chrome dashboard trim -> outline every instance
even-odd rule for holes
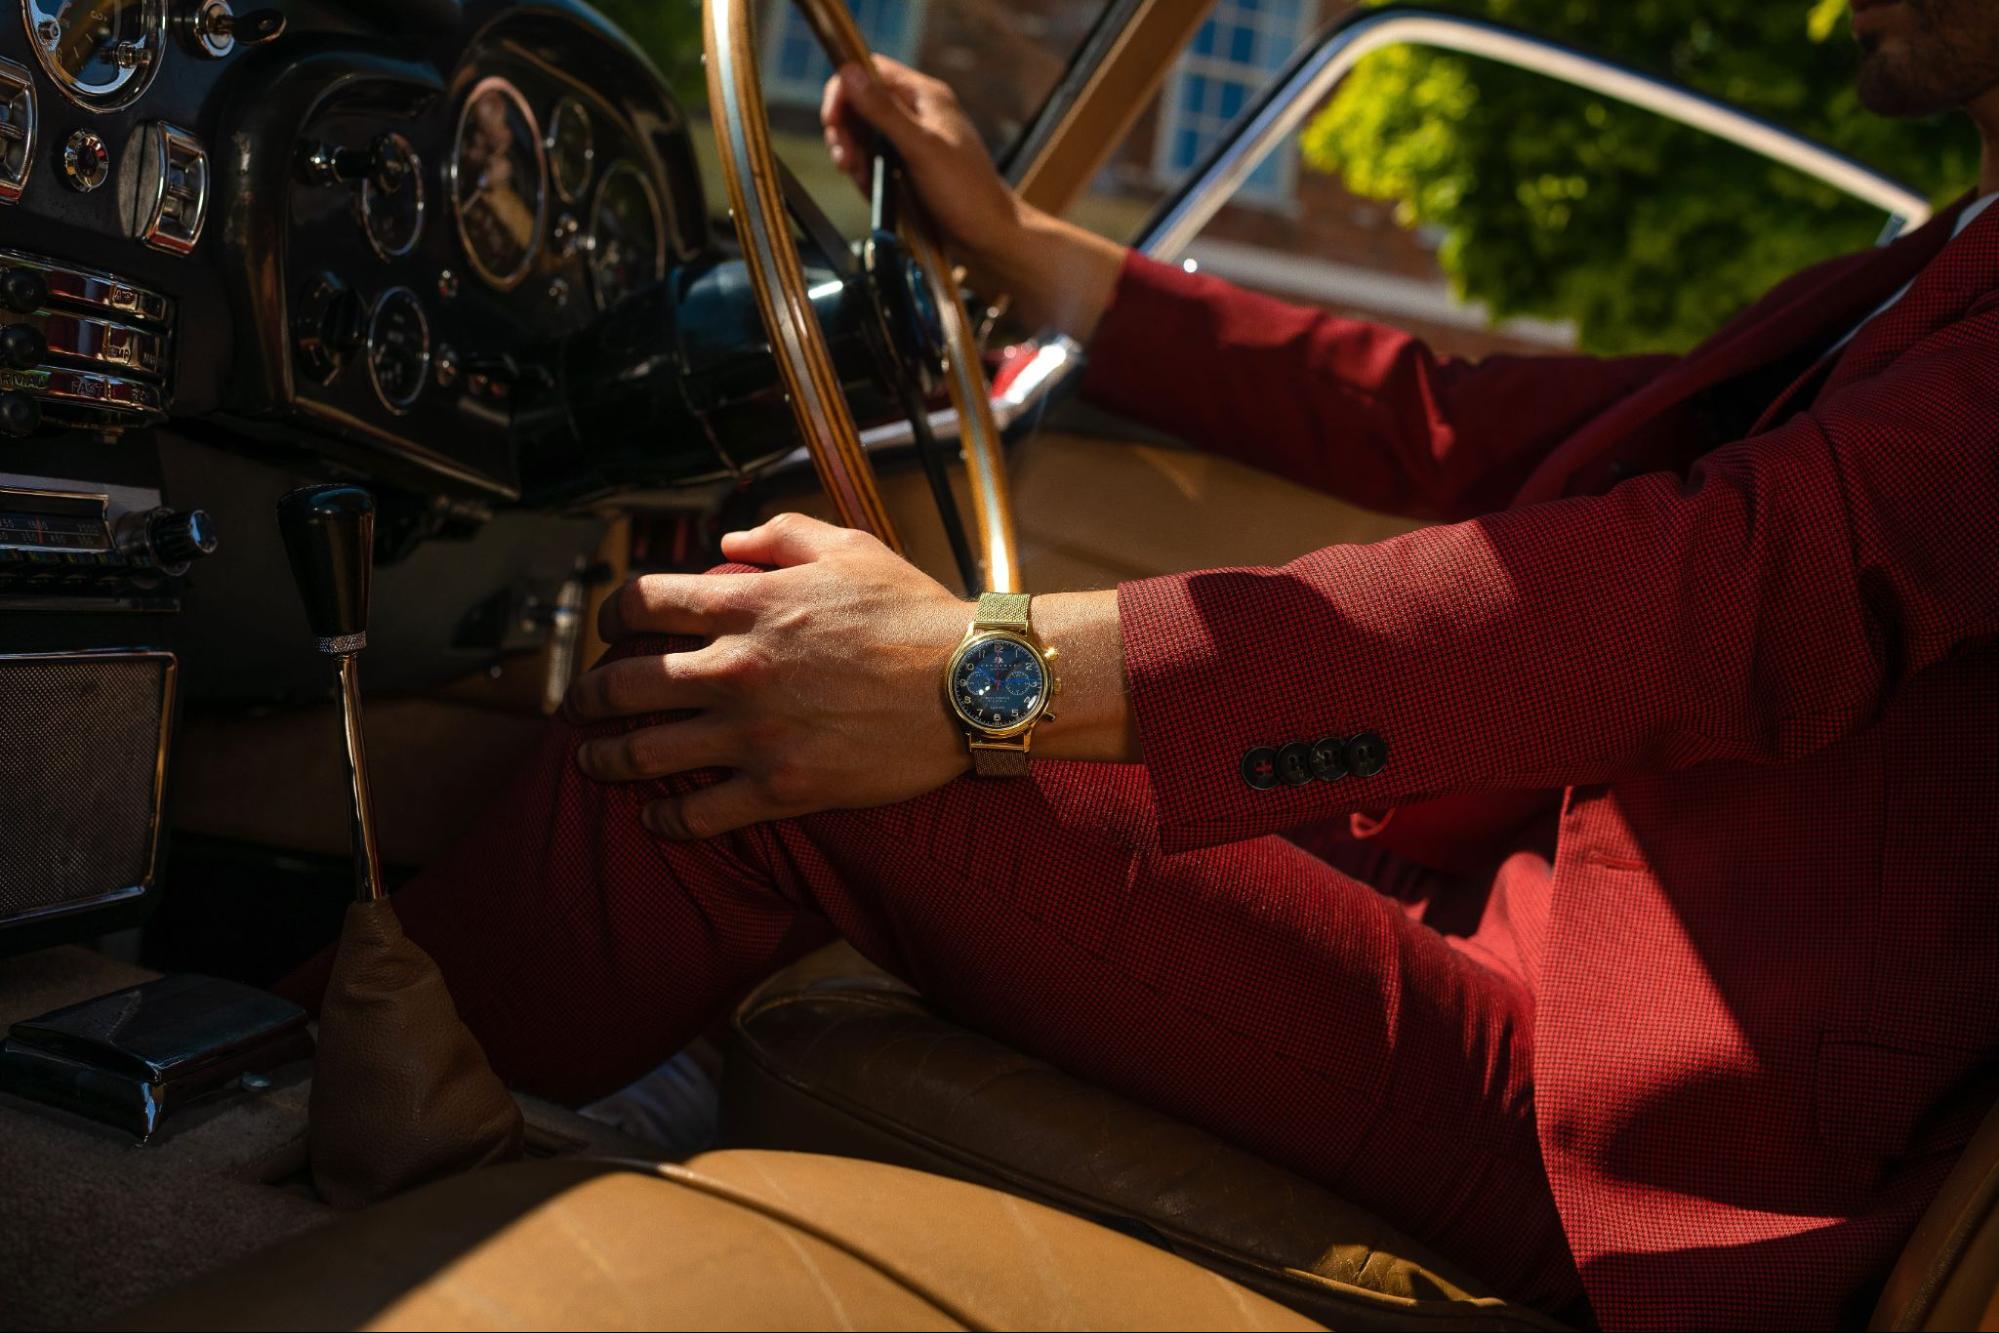
[[[0,111],[4,111],[5,119],[0,121],[0,203],[17,203],[24,194],[34,168],[39,112],[32,74],[27,67],[9,59],[0,58]],[[20,159],[18,167],[10,165],[17,149]]]
[[[121,377],[59,367],[44,367],[25,370],[0,368],[0,388],[26,392],[46,402],[159,418],[165,415],[164,397],[158,386]]]
[[[205,148],[192,133],[164,121],[154,121],[139,130],[143,147],[128,147],[127,154],[143,153],[147,157],[137,168],[131,204],[134,236],[149,247],[177,256],[186,256],[196,249],[204,230],[211,193],[212,164]],[[174,182],[176,168],[180,174],[180,184]],[[128,162],[126,171],[135,170]]]
[[[628,159],[619,159],[604,170],[591,194],[586,260],[594,305],[601,312],[607,305],[598,278],[598,223],[606,191],[611,181],[619,175],[628,174],[639,183],[652,214],[655,241],[651,280],[656,282],[666,275],[667,220],[658,190],[644,171]]]
[[[454,120],[444,179],[461,248],[473,271],[492,288],[505,292],[518,287],[532,271],[541,250],[547,221],[550,174],[540,123],[527,99],[509,79],[501,75],[490,75],[478,80],[466,94]],[[503,276],[489,270],[468,239],[459,187],[461,167],[460,150],[470,110],[487,92],[498,92],[512,103],[528,124],[538,175],[533,235],[516,270]]]
[[[43,319],[42,331],[49,354],[106,366],[118,373],[128,372],[161,379],[168,370],[168,343],[165,333],[145,330],[109,320],[62,311],[48,311]]]
[[[166,56],[169,0],[143,0],[145,24],[143,35],[150,53],[141,61],[128,68],[117,80],[98,91],[87,91],[74,85],[69,75],[55,66],[38,28],[42,16],[37,14],[34,0],[21,0],[21,10],[26,40],[48,80],[67,101],[89,112],[113,111],[129,106],[144,95],[158,74]]]
[[[27,268],[41,275],[48,284],[51,301],[93,307],[162,329],[171,324],[173,308],[167,297],[137,286],[109,272],[78,266],[17,250],[0,248],[0,261],[10,266]]]

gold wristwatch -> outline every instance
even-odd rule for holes
[[[945,691],[949,707],[965,731],[975,774],[982,777],[1025,777],[1033,728],[1040,722],[1051,719],[1050,702],[1061,686],[1050,667],[1057,650],[1041,646],[1030,625],[1030,596],[1022,594],[986,593],[979,598],[976,618],[950,657],[945,674]]]

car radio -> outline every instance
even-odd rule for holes
[[[179,511],[163,506],[159,492],[143,488],[0,474],[0,610],[90,610],[171,611],[178,607],[179,580],[195,561],[215,551],[217,536],[214,522],[203,509]]]

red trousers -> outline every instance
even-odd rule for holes
[[[1523,853],[1503,864],[1477,931],[1453,940],[1416,921],[1403,905],[1289,841],[1274,837],[1173,856],[1159,850],[1152,792],[1143,768],[1040,763],[1029,780],[959,780],[920,800],[875,810],[829,813],[690,844],[655,839],[639,822],[644,802],[704,777],[602,786],[575,767],[579,729],[557,721],[531,763],[483,824],[396,898],[407,931],[439,961],[463,1015],[509,1083],[572,1102],[608,1093],[671,1055],[765,975],[838,934],[965,1024],[1237,1142],[1366,1206],[1519,1299],[1554,1311],[1583,1299],[1537,1146],[1532,1079],[1534,985],[1550,880],[1545,860]],[[624,651],[664,651],[660,640]]]

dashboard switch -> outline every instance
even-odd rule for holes
[[[0,328],[0,364],[16,369],[30,369],[39,365],[47,354],[46,340],[35,328],[24,324],[10,324]]]
[[[25,393],[17,391],[0,391],[0,434],[23,436],[33,433],[41,424],[41,409],[35,399]]]
[[[362,346],[366,337],[366,313],[357,294],[333,273],[322,273],[309,280],[302,291],[293,316],[294,353],[301,367],[321,384],[331,379],[350,354]]]
[[[238,16],[229,0],[194,0],[189,12],[181,20],[188,45],[198,54],[213,59],[226,58],[239,45],[253,45],[273,40],[283,34],[286,24],[285,14],[275,9],[261,9]]]
[[[49,293],[47,281],[42,274],[31,269],[19,267],[0,268],[0,304],[17,313],[33,313],[47,301]]]

